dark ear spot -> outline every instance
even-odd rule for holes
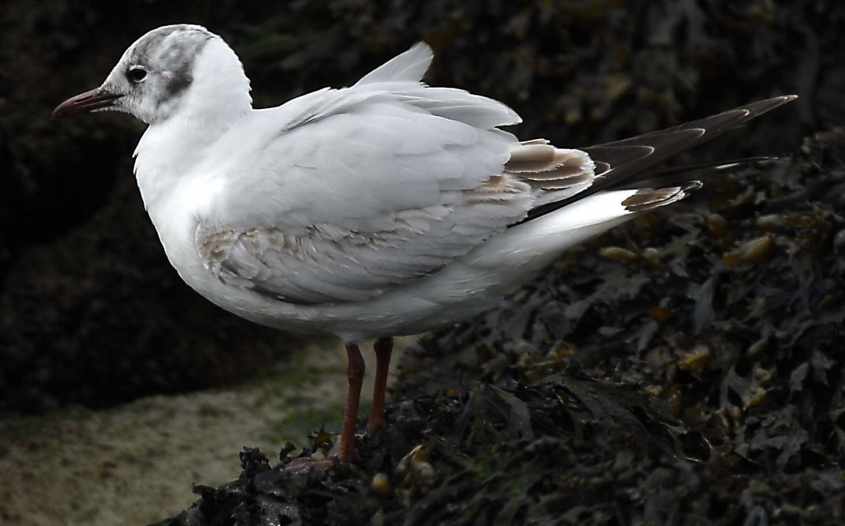
[[[189,67],[178,71],[171,71],[172,75],[165,84],[166,93],[164,98],[166,99],[182,92],[189,87],[193,80]]]
[[[193,68],[195,60],[210,39],[210,35],[199,31],[189,30],[180,33],[162,44],[163,48],[160,51],[156,61],[161,70],[166,73],[167,80],[164,85],[165,92],[159,104],[188,89],[193,80]]]

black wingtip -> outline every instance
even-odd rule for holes
[[[636,186],[645,181],[651,182],[655,175],[660,177],[677,175],[683,177],[704,175],[707,171],[726,172],[746,166],[749,161],[778,161],[778,158],[751,158],[681,167],[670,167],[647,174],[647,170],[668,160],[680,152],[707,142],[772,110],[799,98],[798,94],[788,94],[756,101],[718,114],[637,136],[601,144],[580,148],[589,154],[596,166],[595,172],[597,176],[593,185],[588,189],[561,201],[542,205],[530,211],[526,220],[531,220],[583,198],[605,190],[623,188],[627,185]],[[649,148],[651,153],[642,155]],[[649,178],[642,177],[645,173]]]
[[[770,98],[753,102],[742,108],[748,111],[748,115],[741,119],[741,125],[764,114],[772,110],[796,100],[800,97],[796,94],[790,94]]]

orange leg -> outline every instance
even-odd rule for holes
[[[377,339],[374,345],[374,349],[377,360],[377,367],[374,386],[373,397],[372,410],[368,420],[368,431],[373,432],[383,429],[385,425],[384,408],[389,367],[393,345],[393,339],[389,337]]]
[[[365,364],[357,344],[347,342],[346,346],[348,361],[347,370],[348,386],[343,428],[340,440],[340,449],[339,460],[344,463],[349,463],[354,453],[355,441],[355,434],[360,398],[361,388],[365,370]]]

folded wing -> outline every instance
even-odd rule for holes
[[[196,232],[196,246],[208,269],[224,282],[292,302],[311,304],[367,300],[394,287],[434,272],[524,217],[535,201],[537,186],[504,170],[513,150],[523,148],[513,136],[495,127],[517,123],[520,117],[501,103],[456,89],[429,88],[418,82],[432,58],[428,47],[420,44],[365,76],[352,88],[319,91],[294,100],[279,109],[284,116],[268,139],[247,158],[222,168],[226,188],[213,208],[219,215],[207,218]]]

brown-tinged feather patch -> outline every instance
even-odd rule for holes
[[[546,139],[535,139],[529,141],[525,141],[511,149],[509,161],[505,164],[505,173],[510,174],[538,189],[550,192],[555,192],[568,189],[582,190],[588,187],[594,178],[594,165],[589,155],[579,150],[571,149],[561,149],[549,144]]]
[[[638,191],[633,195],[624,200],[622,204],[628,210],[632,212],[643,212],[667,205],[678,201],[686,197],[689,192],[701,188],[702,184],[700,181],[691,181],[687,185],[653,189],[642,189]]]

